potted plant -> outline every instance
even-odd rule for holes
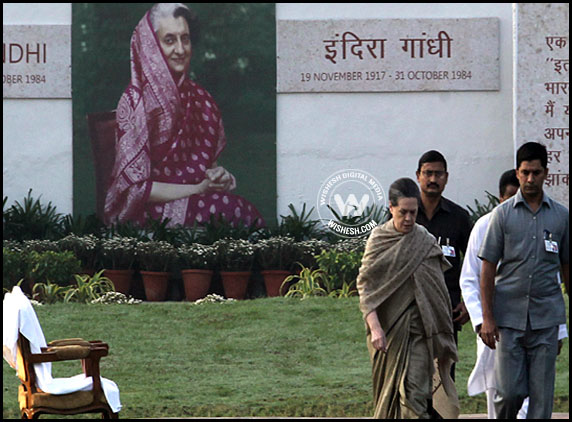
[[[204,245],[196,243],[192,243],[178,248],[178,255],[182,270],[181,273],[184,285],[185,295],[187,301],[195,301],[206,296],[209,290],[213,273],[213,269],[215,255],[214,248],[209,245]]]
[[[261,270],[264,280],[268,297],[273,297],[278,296],[284,293],[281,289],[285,278],[290,275],[297,258],[297,249],[294,239],[290,237],[280,236],[277,236],[261,240],[256,244],[255,251],[256,261]]]
[[[71,251],[81,262],[82,268],[82,272],[86,274],[93,275],[95,274],[95,263],[98,250],[98,240],[94,235],[78,236],[74,234],[71,234],[57,241],[59,249],[63,251]]]
[[[115,236],[111,238],[102,240],[100,246],[100,254],[105,272],[106,277],[110,278],[115,286],[115,290],[128,296],[132,281],[134,272],[133,267],[137,254],[137,246],[138,242],[136,238]]]
[[[167,291],[169,276],[170,276],[169,269],[171,265],[177,257],[177,251],[175,247],[169,243],[164,241],[144,241],[138,242],[136,250],[146,296],[148,301],[161,301],[165,300]]]
[[[226,297],[236,299],[244,299],[251,273],[252,266],[254,261],[254,248],[252,244],[246,240],[224,238],[212,244],[218,258],[218,265],[220,272]]]

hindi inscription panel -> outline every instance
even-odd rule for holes
[[[549,173],[544,186],[550,196],[568,207],[569,201],[569,3],[517,3],[517,26],[516,97],[516,148],[529,141],[542,143],[547,147]]]
[[[278,20],[277,25],[277,89],[279,93],[298,92],[364,92],[500,90],[499,45],[499,18],[476,18],[472,19],[388,19],[366,20]]]

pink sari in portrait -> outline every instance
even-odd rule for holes
[[[220,112],[210,93],[184,75],[180,81],[174,81],[147,15],[138,23],[131,40],[131,82],[119,101],[116,113],[118,132],[115,162],[105,203],[105,224],[130,221],[142,224],[149,218],[162,220],[168,218],[170,226],[209,222],[211,215],[222,215],[235,226],[240,223],[250,225],[256,222],[259,227],[265,223],[254,205],[239,196],[226,192],[209,192],[167,202],[147,202],[153,182],[180,184],[199,184],[205,177],[205,171],[213,166],[226,144],[226,140]]]

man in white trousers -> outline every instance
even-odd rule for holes
[[[468,395],[473,396],[485,392],[487,397],[487,410],[489,419],[496,419],[496,415],[493,401],[496,390],[494,371],[494,357],[495,351],[484,344],[478,335],[483,320],[479,284],[481,268],[481,261],[477,256],[478,252],[487,229],[491,214],[489,213],[480,218],[475,224],[471,232],[461,272],[460,283],[463,298],[471,320],[472,325],[477,335],[477,358],[475,366],[468,380]],[[515,169],[504,172],[499,181],[499,197],[501,202],[513,196],[519,188],[519,183]],[[526,419],[528,404],[528,398],[526,398],[518,414],[518,419]],[[567,337],[566,324],[560,326],[559,333],[559,339]]]

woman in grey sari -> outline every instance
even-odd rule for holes
[[[391,220],[375,229],[368,239],[357,282],[361,310],[366,324],[368,348],[372,364],[375,418],[429,418],[433,407],[443,418],[456,418],[459,413],[458,400],[455,386],[450,376],[450,367],[457,358],[456,346],[454,342],[450,300],[442,273],[449,265],[435,239],[425,228],[415,223],[420,195],[416,182],[404,177],[391,184],[389,193]]]

